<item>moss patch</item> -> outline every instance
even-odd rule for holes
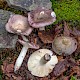
[[[55,12],[57,17],[57,21],[54,23],[57,23],[63,20],[70,21],[74,23],[76,20],[76,22],[80,22],[80,1],[78,0],[51,0],[52,4],[52,10],[53,8]]]

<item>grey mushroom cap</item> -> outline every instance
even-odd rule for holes
[[[65,55],[69,55],[73,53],[77,48],[77,43],[76,39],[72,38],[74,37],[61,36],[59,37],[57,37],[53,40],[52,47],[55,53],[59,54],[60,56],[63,52]]]
[[[38,76],[38,77],[45,77],[45,76],[48,76],[50,72],[51,73],[53,69],[58,62],[58,59],[56,55],[53,55],[53,52],[51,50],[48,50],[48,49],[40,49],[31,54],[31,56],[29,57],[29,60],[28,60],[28,69],[31,72],[32,75],[34,75],[34,76]],[[44,59],[44,58],[46,58]],[[46,59],[46,60],[45,60]]]
[[[32,27],[37,28],[43,27],[51,24],[56,21],[56,16],[55,12],[54,12],[51,10],[43,8],[38,8],[28,13],[28,19],[29,23]]]
[[[31,28],[28,22],[27,17],[25,17],[21,15],[13,14],[15,15],[11,15],[5,27],[6,27],[6,30],[11,33],[15,33],[19,34],[28,35],[32,32],[33,28]]]

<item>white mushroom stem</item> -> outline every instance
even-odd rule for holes
[[[44,60],[47,61],[49,61],[51,59],[51,55],[47,54],[44,55]]]
[[[31,43],[29,43],[27,39],[23,36],[23,40],[24,39],[27,41],[19,40],[19,41],[23,46],[23,47],[18,58],[17,58],[14,68],[14,72],[15,72],[20,68],[25,56],[29,47],[30,48],[38,49],[40,47],[38,45]]]
[[[39,29],[40,31],[44,30],[45,32],[45,27],[40,27]]]
[[[41,62],[41,64],[46,64],[49,60],[50,62],[51,56],[52,55],[46,54],[42,57]]]
[[[22,50],[21,50],[20,54],[17,59],[15,64],[14,71],[15,72],[20,68],[23,61],[28,49],[28,46],[23,46]]]
[[[28,42],[28,39],[23,35],[21,35],[22,39],[27,42]],[[21,44],[22,44],[22,43],[21,42]]]

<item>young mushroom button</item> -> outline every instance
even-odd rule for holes
[[[11,33],[15,33],[25,35],[27,36],[32,32],[33,28],[31,28],[26,17],[23,17],[25,16],[14,14],[16,15],[11,15],[8,21],[8,22],[5,27],[6,27],[6,30]]]
[[[76,39],[72,38],[74,37],[63,36],[59,36],[61,37],[57,37],[53,40],[52,47],[55,53],[59,54],[60,56],[63,52],[65,55],[69,55],[73,53],[77,48],[77,43]]]
[[[54,53],[50,50],[46,49],[40,49],[31,54],[30,58],[29,56],[28,65],[28,69],[31,73],[32,75],[40,77],[44,77],[49,75],[49,73],[51,73],[53,69],[58,62],[57,56],[52,54]]]
[[[51,24],[56,21],[56,14],[51,10],[43,8],[38,8],[28,13],[28,20],[30,25],[35,28],[41,28]]]

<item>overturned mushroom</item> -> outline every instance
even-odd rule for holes
[[[53,69],[58,62],[57,56],[52,54],[54,53],[53,52],[47,49],[40,49],[36,51],[29,57],[28,64],[28,69],[31,73],[31,74],[35,76],[42,77],[48,76],[50,72],[52,72]]]
[[[54,39],[52,43],[52,47],[55,53],[59,54],[60,55],[64,53],[65,55],[69,55],[73,53],[77,48],[77,41],[74,37],[70,37],[70,32],[68,28],[68,24],[67,26],[66,22],[64,22],[64,31],[62,35],[61,36],[57,35]]]
[[[28,22],[27,18],[21,15],[16,15],[18,14],[14,15],[11,15],[11,16],[8,21],[8,22],[5,27],[6,27],[6,30],[11,33],[15,33],[20,34],[27,35],[27,36],[32,32],[33,28],[31,28]]]
[[[28,13],[28,20],[30,25],[35,28],[45,28],[43,27],[51,24],[56,21],[56,14],[51,10],[50,10],[43,8],[38,8]]]
[[[14,68],[14,72],[16,72],[20,67],[27,52],[28,48],[38,49],[40,47],[38,45],[33,43],[29,43],[29,42],[23,35],[24,42],[23,40],[19,40],[19,41],[23,46],[23,47],[16,61]]]

